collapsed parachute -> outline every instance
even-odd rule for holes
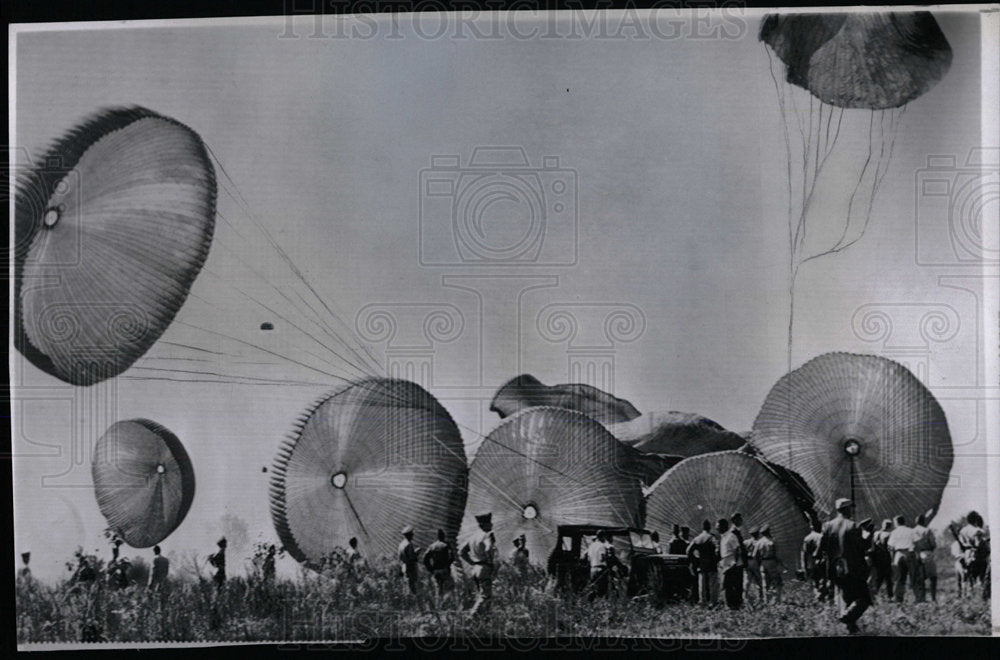
[[[834,499],[847,496],[855,502],[857,518],[887,519],[899,514],[914,515],[938,507],[953,464],[953,448],[945,414],[934,397],[910,371],[900,364],[879,356],[830,353],[819,356],[781,378],[771,389],[755,421],[751,444],[768,460],[788,468],[801,475],[816,496],[817,509],[832,514]]]
[[[527,408],[508,417],[483,440],[470,467],[468,502],[460,536],[463,540],[478,529],[474,516],[491,511],[494,532],[500,548],[509,548],[514,537],[524,534],[531,561],[542,562],[554,548],[558,524],[589,524],[636,527],[642,524],[642,494],[634,460],[636,452],[619,442],[598,423],[579,412],[553,407]]]
[[[686,457],[711,452],[740,449],[745,443],[743,436],[727,430],[714,421],[695,414],[672,411],[664,413],[646,413],[630,421],[606,425],[608,430],[620,441],[640,451]]]
[[[315,569],[337,547],[346,548],[351,537],[358,537],[361,549],[375,556],[394,556],[404,525],[414,527],[416,544],[426,548],[435,538],[438,527],[454,540],[462,519],[467,493],[467,463],[461,436],[451,416],[432,395],[410,381],[370,377],[327,395],[303,413],[297,426],[280,447],[270,472],[270,495],[273,523],[284,546],[295,559]]]
[[[639,416],[639,411],[627,400],[617,398],[592,386],[585,384],[563,384],[547,386],[530,374],[523,374],[512,379],[498,389],[491,403],[490,410],[496,413],[503,418],[530,407],[545,406],[558,407],[578,411],[603,424],[628,421]]]
[[[141,107],[106,110],[81,123],[56,142],[37,166],[19,179],[15,204],[15,347],[37,367],[67,383],[87,386],[115,376],[127,369],[157,341],[183,303],[208,253],[214,230],[216,187],[214,170],[200,137],[184,124]]]
[[[92,461],[92,473],[98,505],[110,528],[128,544],[136,548],[150,547],[163,540],[181,524],[190,508],[195,492],[195,482],[192,462],[177,436],[164,427],[148,419],[134,419],[114,423],[95,445]]]

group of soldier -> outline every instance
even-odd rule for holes
[[[727,518],[717,520],[713,534],[711,521],[703,520],[702,531],[687,543],[685,528],[681,528],[679,536],[676,528],[668,549],[671,554],[683,554],[687,556],[696,582],[693,601],[710,606],[718,604],[721,589],[727,607],[735,610],[743,606],[745,592],[753,593],[759,602],[779,601],[782,595],[781,563],[777,555],[777,548],[769,524],[751,528],[747,539],[743,534],[743,516],[738,511]]]
[[[887,597],[903,604],[907,585],[911,588],[915,603],[925,602],[928,584],[931,601],[937,601],[937,566],[934,553],[937,546],[933,532],[927,526],[928,514],[917,515],[914,527],[908,526],[905,516],[899,515],[893,520],[883,520],[882,528],[876,531],[870,518],[857,523],[852,519],[853,503],[848,499],[842,498],[835,501],[836,516],[822,525],[815,524],[812,532],[805,537],[801,553],[802,573],[811,580],[818,601],[835,600],[840,616],[839,620],[852,634],[859,631],[857,621],[873,602],[884,584]],[[960,581],[965,567],[977,549],[988,543],[983,526],[984,522],[977,512],[973,511],[966,516],[968,522],[955,536],[961,551],[956,561]]]
[[[445,532],[441,529],[437,529],[437,539],[424,551],[413,542],[414,529],[408,525],[402,529],[403,539],[398,546],[398,558],[410,591],[419,600],[421,596],[420,563],[432,577],[435,587],[435,595],[438,605],[442,605],[454,590],[452,566],[457,563],[454,550],[447,542]],[[476,599],[470,610],[470,615],[475,616],[488,612],[492,599],[492,585],[496,570],[499,552],[492,528],[492,513],[488,512],[475,516],[478,529],[469,538],[457,555],[470,568],[469,573],[476,587]],[[511,555],[512,565],[522,574],[526,573],[529,562],[529,555],[524,534],[514,539],[514,549]]]

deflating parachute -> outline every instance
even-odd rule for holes
[[[712,420],[694,414],[671,411],[664,413],[646,413],[630,421],[607,425],[608,430],[620,441],[640,451],[687,457],[710,452],[739,449],[746,443],[739,434],[727,430]]]
[[[783,124],[787,166],[787,197],[789,264],[788,370],[792,366],[796,277],[801,267],[811,261],[847,250],[863,237],[871,221],[875,199],[891,162],[898,128],[907,104],[931,89],[949,70],[953,51],[932,15],[927,12],[887,13],[860,13],[767,15],[758,34],[767,51]],[[843,184],[857,177],[848,195],[832,196]],[[835,146],[843,140],[850,147],[834,157]],[[818,185],[829,168],[831,186]]]
[[[500,548],[507,548],[515,537],[524,534],[532,562],[543,562],[553,550],[559,524],[589,524],[619,526],[642,526],[642,495],[634,464],[629,464],[634,452],[619,442],[598,423],[579,412],[553,407],[537,407],[524,410],[507,418],[485,438],[470,467],[468,505],[460,536],[464,539],[477,529],[475,515],[492,511],[493,530]]]
[[[96,443],[92,463],[92,473],[98,505],[108,524],[126,543],[136,548],[150,547],[163,540],[181,524],[191,505],[196,490],[192,463],[179,439],[166,428],[148,419],[134,419],[114,423]]]
[[[174,318],[207,256],[214,229],[216,190],[214,170],[200,137],[187,126],[143,107],[109,109],[78,125],[54,144],[37,167],[19,179],[15,205],[15,345],[35,366],[68,383],[88,386],[123,372],[151,347]]]
[[[714,525],[721,518],[729,519],[737,511],[744,517],[743,533],[745,540],[749,538],[748,529],[766,524],[770,526],[779,559],[787,570],[793,570],[798,564],[798,555],[803,539],[810,531],[809,518],[811,513],[798,505],[801,494],[797,483],[785,481],[781,472],[777,472],[763,460],[741,451],[725,451],[691,457],[679,463],[662,476],[653,487],[646,500],[646,528],[666,531],[676,524],[700,530],[705,519]]]
[[[509,381],[498,390],[491,403],[490,410],[499,414],[502,419],[528,407],[545,406],[558,407],[578,411],[602,423],[622,422],[636,418],[641,413],[627,400],[617,398],[592,386],[584,384],[563,384],[547,386],[530,374],[523,374]]]
[[[883,357],[830,352],[816,358],[781,378],[769,393],[755,422],[751,442],[767,460],[783,465],[800,474],[817,497],[817,508],[831,514],[835,498],[848,497],[855,501],[857,518],[887,519],[898,514],[937,509],[952,466],[953,450],[945,414],[932,394],[904,366]]]
[[[311,567],[318,567],[335,547],[346,548],[351,537],[358,537],[362,550],[377,556],[394,556],[403,526],[413,526],[416,544],[426,548],[435,538],[439,527],[453,540],[461,523],[467,492],[467,463],[461,436],[450,415],[433,396],[412,382],[371,377],[329,394],[304,412],[295,429],[281,445],[270,472],[270,494],[272,518],[281,541],[293,557]]]
[[[759,36],[786,65],[786,79],[790,83],[806,89],[823,102],[842,108],[886,109],[899,107],[920,96],[936,84],[950,67],[953,52],[933,16],[928,12],[896,13],[862,13],[768,15],[763,21]]]

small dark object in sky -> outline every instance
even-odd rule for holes
[[[274,325],[269,322],[265,322],[260,325],[260,329],[263,331],[267,331],[272,330],[274,329]]]

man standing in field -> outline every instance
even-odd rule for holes
[[[760,537],[754,546],[754,553],[760,565],[761,577],[761,587],[763,598],[766,603],[769,599],[769,591],[773,590],[775,601],[781,602],[782,592],[782,579],[779,562],[776,552],[776,548],[769,525],[765,524],[760,530]]]
[[[218,589],[222,588],[226,581],[226,564],[225,551],[228,544],[224,536],[216,542],[219,549],[216,553],[209,556],[208,560],[211,565],[217,569],[213,577],[213,581]]]
[[[802,547],[800,551],[800,563],[804,578],[812,583],[814,595],[818,601],[822,602],[828,599],[830,594],[827,583],[827,570],[819,553],[820,543],[822,538],[819,521],[814,519],[810,521],[812,531],[804,538]]]
[[[711,524],[710,520],[705,520],[702,526],[703,530],[689,545],[686,552],[692,567],[697,577],[697,586],[698,602],[704,605],[715,606],[718,602],[719,590],[718,567],[719,559],[717,538],[711,533]]]
[[[880,530],[873,532],[870,551],[871,563],[871,569],[870,584],[873,595],[877,595],[881,589],[883,583],[885,584],[888,597],[893,599],[892,560],[892,555],[887,543],[894,525],[891,520],[885,519]]]
[[[151,591],[160,591],[165,590],[169,571],[169,560],[161,554],[161,550],[159,545],[155,545],[153,549],[154,557],[152,561],[152,565],[148,587]]]
[[[603,597],[607,595],[610,577],[615,564],[615,558],[613,549],[604,530],[599,530],[594,541],[588,547],[586,551],[589,566],[590,584],[591,591],[588,596],[588,601],[592,601],[597,597]]]
[[[861,528],[851,518],[853,503],[844,497],[835,501],[836,517],[823,525],[822,536],[816,556],[825,558],[829,577],[835,588],[838,607],[841,615],[839,621],[845,624],[849,632],[854,633],[859,631],[857,621],[871,603],[867,582],[867,566]]]
[[[728,519],[719,519],[717,527],[720,537],[720,558],[719,569],[722,574],[722,585],[727,606],[731,609],[739,609],[742,605],[744,570],[745,563],[742,553],[744,549],[739,536],[730,528]]]
[[[429,546],[424,556],[424,565],[433,578],[436,588],[437,606],[441,606],[448,593],[452,591],[454,584],[451,573],[451,567],[455,560],[454,550],[446,541],[445,532],[441,529],[437,529],[437,540]]]
[[[922,514],[917,516],[914,532],[914,548],[917,571],[916,579],[919,583],[919,588],[917,592],[917,602],[923,602],[925,598],[925,582],[929,580],[931,600],[936,602],[937,571],[934,553],[937,546],[934,534],[926,525],[927,521],[927,514]]]
[[[673,527],[673,533],[668,546],[668,553],[674,555],[685,554],[689,543],[682,538],[681,537],[681,533],[680,526],[675,524]]]
[[[472,616],[487,612],[490,606],[492,595],[492,582],[496,557],[496,542],[492,530],[492,513],[488,512],[475,516],[479,529],[462,548],[460,555],[463,561],[472,566],[471,573],[477,589],[477,598],[470,612]]]
[[[761,570],[761,563],[755,552],[756,545],[760,539],[760,530],[757,526],[750,529],[750,538],[745,540],[743,544],[746,556],[746,567],[744,585],[744,590],[750,589],[755,592],[758,600],[764,601],[764,597]]]
[[[402,530],[403,539],[400,543],[398,549],[398,558],[401,564],[403,577],[406,577],[410,592],[416,597],[419,592],[419,576],[418,572],[419,560],[419,550],[413,542],[413,538],[414,530],[410,525],[406,525]]]
[[[895,519],[895,528],[890,534],[887,544],[892,554],[892,562],[894,582],[895,597],[897,604],[904,601],[907,580],[908,578],[915,597],[919,600],[916,583],[916,564],[914,548],[914,530],[906,524],[904,515],[897,515]]]
[[[514,539],[513,543],[515,547],[511,555],[512,564],[515,569],[522,578],[527,575],[529,564],[529,551],[526,546],[526,536],[523,534]]]

